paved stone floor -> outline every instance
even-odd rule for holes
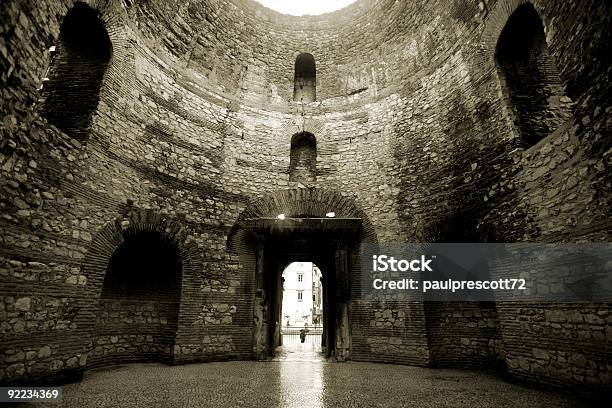
[[[276,358],[268,362],[233,362],[172,366],[157,364],[138,364],[88,372],[81,383],[65,385],[62,407],[75,408],[102,407],[196,407],[214,408],[221,407],[293,408],[424,407],[463,407],[467,408],[490,407],[536,407],[556,408],[589,406],[572,400],[566,396],[506,383],[497,377],[483,373],[458,370],[432,369],[404,366],[354,362],[340,363],[325,361],[314,343],[307,342],[290,350],[280,350]],[[58,406],[40,404],[36,406]]]

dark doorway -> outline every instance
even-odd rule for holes
[[[266,270],[268,286],[268,291],[271,295],[270,309],[271,315],[269,330],[269,344],[268,355],[275,356],[277,347],[281,346],[281,327],[284,321],[284,317],[282,313],[283,295],[283,289],[282,274],[286,266],[294,262],[305,262],[314,261],[321,269],[322,275],[323,315],[320,323],[322,339],[321,345],[322,351],[326,357],[334,356],[335,334],[335,323],[336,314],[334,308],[337,299],[332,295],[335,291],[335,283],[334,246],[332,242],[322,234],[318,233],[280,234],[269,237],[266,243]]]

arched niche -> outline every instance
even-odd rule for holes
[[[316,166],[317,152],[316,139],[314,135],[308,132],[302,132],[294,135],[291,140],[290,163],[289,174],[290,172],[290,181],[301,182],[312,182],[316,181]]]
[[[308,103],[316,101],[316,63],[313,55],[308,53],[303,53],[297,56],[295,63],[294,90],[294,101],[299,102]]]
[[[171,362],[175,338],[178,326],[181,287],[182,265],[180,252],[175,242],[158,231],[146,230],[132,232],[124,236],[123,242],[115,249],[108,263],[104,277],[96,321],[93,359],[94,365],[104,365],[140,361],[154,361]]]
[[[76,2],[72,9],[65,16],[60,29],[59,43],[52,58],[47,80],[42,88],[43,104],[42,113],[49,122],[68,135],[78,140],[82,141],[87,139],[94,112],[97,110],[102,82],[112,56],[112,45],[105,26],[96,10],[82,2]]]
[[[526,3],[517,8],[510,16],[497,41],[495,56],[503,92],[513,122],[525,147],[533,146],[558,128],[562,124],[571,117],[571,101],[565,94],[565,89],[555,64],[550,55],[542,21],[532,4]]]

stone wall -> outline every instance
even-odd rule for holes
[[[596,393],[610,381],[608,349],[611,340],[609,308],[601,305],[582,305],[578,308],[574,305],[544,304],[498,304],[502,337],[502,341],[506,352],[506,360],[508,371],[515,378],[578,389],[582,392]]]
[[[504,345],[499,336],[499,323],[495,303],[462,302],[458,304],[449,302],[432,302],[426,306],[426,318],[431,364],[435,367],[457,367],[478,368],[492,370],[504,368]]]
[[[39,88],[50,61],[49,47],[57,43],[62,19],[74,2],[66,0],[36,2],[20,1],[0,3],[2,113],[0,160],[2,196],[0,283],[3,295],[0,380],[13,382],[84,369],[95,347],[131,349],[135,341],[151,350],[160,344],[154,337],[110,337],[95,346],[93,325],[107,261],[122,240],[122,230],[137,225],[162,231],[171,224],[184,261],[178,326],[172,351],[173,362],[185,362],[252,357],[253,279],[250,262],[226,250],[228,236],[242,211],[261,197],[301,185],[290,179],[291,136],[304,130],[317,138],[316,180],[300,180],[308,187],[346,194],[364,211],[379,242],[439,241],[461,228],[464,239],[479,241],[580,241],[609,239],[609,146],[608,67],[603,59],[611,16],[604,2],[570,1],[533,1],[542,20],[550,55],[572,104],[572,117],[526,151],[514,126],[495,59],[497,41],[506,21],[522,0],[482,0],[426,1],[362,0],[340,12],[319,17],[295,18],[265,10],[249,0],[204,0],[186,3],[163,0],[154,2],[88,1],[105,26],[114,49],[100,88],[100,99],[86,140],[71,138],[46,122]],[[540,307],[542,316],[577,306],[537,304],[519,311],[509,306],[498,306],[494,335],[480,326],[493,317],[469,309],[457,317],[439,309],[427,343],[426,312],[422,304],[352,299],[353,357],[361,360],[432,364],[437,360],[467,366],[485,354],[506,362],[513,376],[554,384],[609,386],[609,338],[548,337],[533,318],[529,338],[550,356],[526,346],[527,331],[516,331],[512,324]],[[317,102],[304,104],[293,101],[295,58],[306,51],[316,59]],[[610,305],[594,305],[594,315],[606,320]],[[465,321],[478,327],[467,334],[457,330]],[[610,320],[587,332],[609,332]]]

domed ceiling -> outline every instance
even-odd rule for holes
[[[254,0],[266,7],[282,13],[296,16],[309,15],[318,15],[339,10],[355,2],[355,0],[310,0],[306,1],[300,0]]]

